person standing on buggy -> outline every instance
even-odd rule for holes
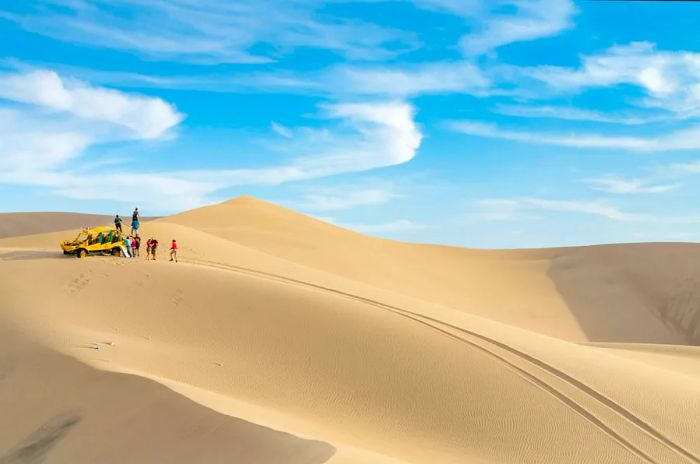
[[[134,236],[138,235],[138,231],[140,224],[140,215],[137,208],[136,207],[132,215],[131,231],[131,235]]]

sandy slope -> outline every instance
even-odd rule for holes
[[[113,224],[114,216],[63,212],[23,212],[21,213],[0,213],[0,239],[4,238],[66,230],[79,230],[83,227],[94,227]],[[123,214],[125,231],[129,229],[130,214]],[[144,217],[141,221],[147,221],[153,219]]]
[[[401,294],[439,303],[458,309],[568,340],[585,341],[672,343],[700,343],[700,305],[687,301],[700,279],[696,263],[700,262],[700,246],[687,244],[652,244],[531,250],[478,250],[453,247],[400,243],[364,236],[250,197],[241,197],[222,204],[193,210],[160,220],[189,226],[273,255]]]
[[[34,343],[14,333],[2,330],[0,348],[0,462],[4,464],[113,462],[146,463],[162,462],[175,463],[205,462],[210,463],[248,462],[265,463],[323,463],[334,453],[333,447],[324,443],[305,440],[214,412],[189,400],[152,381],[136,376],[99,371]],[[98,343],[87,349],[104,349],[111,346],[106,343]]]
[[[22,213],[0,213],[0,238],[10,237],[74,229],[78,230],[82,227],[90,227],[102,225],[110,225],[114,217],[111,216],[60,212],[24,212]]]
[[[700,378],[688,372],[700,349],[690,346],[639,356],[632,345],[599,346],[577,343],[590,340],[682,343],[693,323],[693,305],[678,302],[677,289],[695,274],[687,261],[667,266],[657,280],[652,265],[640,267],[637,260],[664,260],[677,249],[667,245],[557,250],[485,251],[395,243],[361,236],[250,198],[156,221],[144,228],[144,235],[156,235],[163,244],[176,237],[183,247],[181,264],[96,257],[79,260],[41,249],[59,241],[62,233],[0,240],[0,289],[6,297],[0,307],[0,320],[18,327],[50,347],[105,370],[132,372],[161,382],[196,401],[228,415],[318,441],[311,445],[337,448],[329,463],[631,462],[680,463],[700,462],[700,426],[691,411],[700,409]],[[664,315],[685,313],[675,325]],[[38,427],[50,414],[29,422]],[[106,341],[101,350],[85,348]],[[694,245],[677,245],[694,254]]]

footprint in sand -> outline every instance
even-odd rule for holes
[[[74,279],[68,284],[68,288],[70,289],[70,293],[73,294],[81,292],[89,283],[90,279],[89,280],[83,272],[79,276]]]
[[[110,341],[107,341],[103,342],[93,342],[83,346],[81,347],[95,350],[99,350],[104,347],[112,347],[116,345],[112,342]]]
[[[183,290],[181,289],[177,289],[173,298],[173,302],[175,306],[178,306],[182,303],[183,299]]]

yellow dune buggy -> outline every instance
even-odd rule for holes
[[[124,245],[124,238],[120,232],[114,227],[98,227],[90,229],[83,229],[75,239],[71,240],[63,241],[60,246],[64,254],[73,254],[82,259],[90,253],[111,254],[114,256],[120,256],[122,252],[121,250]]]

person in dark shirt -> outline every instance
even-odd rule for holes
[[[151,239],[151,255],[153,260],[157,259],[156,258],[156,254],[158,245],[158,241],[155,239]]]
[[[118,214],[115,216],[114,223],[116,228],[121,234],[122,230],[122,220]]]

